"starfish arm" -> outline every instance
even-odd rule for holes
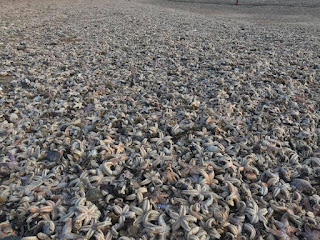
[[[195,222],[197,221],[197,218],[193,216],[189,215],[186,215],[184,218],[186,221]]]
[[[180,227],[181,226],[179,221],[176,221],[172,226],[172,231],[175,231],[179,229]]]
[[[278,188],[276,188],[273,193],[273,196],[276,197],[279,195],[280,191],[280,189]]]
[[[142,204],[142,208],[144,212],[145,210],[145,212],[151,210],[150,200],[149,202],[149,200],[145,200]]]
[[[91,218],[95,219],[99,219],[101,215],[101,213],[97,211],[98,212],[93,213],[89,216],[91,216]]]
[[[246,211],[247,215],[251,215],[250,216],[255,214],[255,211],[253,209],[250,208],[246,209]]]
[[[65,240],[70,240],[83,239],[81,236],[73,233],[69,233],[65,235],[64,235],[62,239],[60,240],[64,239]]]
[[[186,220],[182,220],[180,223],[181,227],[187,231],[188,233],[191,229],[189,226],[187,221]]]
[[[260,209],[259,211],[259,215],[263,215],[263,216],[267,214],[268,212],[268,211],[265,207],[264,209]]]
[[[134,226],[140,226],[142,221],[142,216],[141,215],[137,217],[133,223]]]
[[[122,211],[121,207],[117,206],[113,206],[115,207],[113,208],[116,214],[121,215]]]
[[[86,225],[90,223],[91,219],[92,219],[90,215],[87,215],[84,220],[83,225]]]
[[[257,223],[259,220],[259,218],[257,214],[256,214],[252,216],[252,220],[251,223]]]
[[[256,202],[254,202],[253,207],[254,211],[257,212],[259,211],[258,204],[257,206]]]
[[[131,207],[131,210],[137,215],[141,215],[145,212],[140,208],[136,207],[132,206],[134,207]]]
[[[86,213],[81,213],[83,214],[79,214],[75,219],[75,220],[82,221],[86,218]]]
[[[180,211],[180,215],[186,215],[187,211],[187,208],[185,206],[181,206]]]
[[[129,212],[129,205],[125,205],[123,208],[123,212]]]
[[[152,181],[150,179],[146,179],[142,181],[141,184],[142,185],[146,185],[150,183]]]
[[[195,195],[195,196],[199,195],[199,191],[195,189],[191,189],[189,190],[182,190],[182,193],[188,195]]]
[[[84,206],[76,206],[76,210],[80,211],[81,212],[86,212],[89,210]]]
[[[177,220],[179,218],[179,214],[175,212],[171,211],[170,210],[169,215],[172,219]]]
[[[91,229],[87,232],[86,237],[86,239],[89,239],[94,235],[95,231]]]

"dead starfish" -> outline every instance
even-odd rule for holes
[[[298,235],[302,235],[304,237],[309,240],[316,240],[320,239],[320,232],[319,230],[315,230],[311,231],[310,227],[306,225],[305,226],[305,232],[299,232]]]
[[[160,188],[157,188],[156,190],[151,193],[148,194],[148,197],[150,197],[150,201],[152,204],[161,203],[159,204],[164,204],[166,203],[166,199],[169,195],[169,194],[162,192]]]
[[[290,224],[288,217],[288,213],[285,213],[281,218],[281,222],[277,220],[275,224],[278,229],[273,229],[271,228],[269,229],[272,234],[284,240],[289,240],[293,239],[295,234],[298,230],[298,229],[291,225]],[[309,239],[308,237],[307,239]]]

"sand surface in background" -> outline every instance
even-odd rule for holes
[[[239,0],[239,5],[235,5],[235,0],[139,0],[142,2],[168,8],[177,9],[207,15],[211,15],[223,17],[234,18],[240,21],[242,20],[254,22],[258,24],[264,24],[268,23],[277,24],[288,24],[307,25],[311,27],[320,27],[320,0],[243,0]]]

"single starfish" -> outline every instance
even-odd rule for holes
[[[168,182],[172,184],[172,183],[176,183],[178,181],[179,177],[180,176],[176,173],[174,171],[171,166],[168,166],[164,172],[162,179],[163,183]]]
[[[263,222],[263,223],[265,227],[267,223],[268,222],[266,218],[264,217],[268,212],[269,211],[265,208],[259,208],[256,202],[255,201],[251,201],[252,208],[247,208],[246,210],[246,214],[249,219],[251,223],[258,223],[259,221]]]
[[[175,231],[179,229],[181,227],[188,232],[192,229],[191,228],[188,224],[190,222],[196,222],[197,220],[197,218],[193,216],[189,215],[187,215],[187,207],[185,206],[181,206],[180,209],[179,214],[170,210],[169,213],[170,216],[174,222],[172,226],[172,230]]]
[[[170,194],[161,191],[161,188],[157,188],[156,190],[151,193],[150,193],[147,195],[151,198],[150,201],[152,204],[161,203],[159,204],[164,204],[168,201],[166,199],[169,195]]]
[[[97,207],[96,206],[92,204],[93,205],[85,206],[77,206],[76,209],[79,213],[77,217],[74,219],[80,221],[84,220],[83,225],[87,225],[91,220],[92,219],[99,219],[99,218],[101,214]]]
[[[201,169],[200,171],[199,169],[199,173],[203,176],[203,180],[201,180],[200,184],[202,185],[206,184],[210,186],[213,185],[215,185],[219,182],[217,181],[219,180],[215,179],[215,175],[214,171],[212,171],[208,174],[205,170]]]
[[[93,236],[96,238],[94,239],[104,239],[104,235],[102,231],[104,229],[108,226],[112,225],[111,220],[111,218],[106,218],[106,220],[102,222],[98,222],[98,220],[96,219],[91,220],[90,224],[88,225],[86,225],[80,228],[80,231],[85,232],[86,232],[86,238],[89,239]]]
[[[156,211],[152,210],[152,207],[149,200],[144,200],[141,207],[142,208],[133,206],[132,205],[131,210],[137,215],[133,224],[136,226],[140,226],[146,219],[147,214],[149,213],[149,215],[147,216],[151,217],[151,220],[156,220],[159,217],[160,213]],[[150,219],[148,219],[149,220],[150,222]]]
[[[281,218],[281,223],[280,221],[276,221],[275,224],[277,228],[278,229],[269,228],[270,232],[274,235],[281,238],[282,239],[289,240],[293,238],[295,233],[299,230],[290,224],[288,217],[288,213],[284,213]]]
[[[211,190],[210,192],[210,187],[207,185],[201,186],[200,184],[196,184],[195,188],[186,190],[182,190],[182,193],[188,195],[190,195],[190,198],[194,198],[192,197],[197,196],[199,200],[199,201],[203,201],[205,197],[210,195],[214,193]]]
[[[320,232],[319,230],[315,230],[311,231],[310,227],[306,225],[305,226],[305,232],[299,233],[299,235],[301,235],[305,237],[306,239],[311,240],[316,240],[320,239]]]
[[[67,240],[84,239],[79,235],[75,234],[71,232],[72,230],[72,219],[70,218],[68,218],[61,232],[62,233],[58,233],[58,240]]]

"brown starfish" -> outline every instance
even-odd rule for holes
[[[163,182],[176,183],[178,181],[179,177],[180,176],[176,173],[174,171],[171,166],[168,166],[165,171],[162,179]]]
[[[277,221],[276,221],[275,225],[276,225],[278,229],[273,229],[271,228],[269,229],[272,234],[284,240],[289,240],[293,238],[298,229],[291,225],[290,224],[288,217],[288,213],[285,213],[281,218],[281,222]]]
[[[309,240],[316,240],[320,239],[320,232],[319,230],[315,230],[311,231],[310,227],[306,225],[305,226],[305,232],[299,232],[298,236],[299,235],[303,235],[302,236]]]
[[[190,160],[189,163],[187,163],[181,160],[180,162],[179,160],[179,163],[182,167],[181,172],[181,176],[185,177],[189,175],[190,174],[197,174],[200,172],[198,171],[202,169],[202,168],[196,164],[196,160],[194,158]]]
[[[166,199],[169,195],[169,194],[162,192],[160,188],[157,188],[156,190],[151,193],[148,194],[149,199],[150,197],[150,202],[153,204],[159,203],[161,204],[165,204],[167,200]]]

